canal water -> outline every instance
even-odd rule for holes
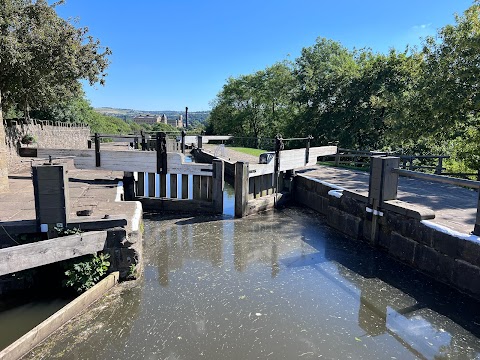
[[[363,244],[348,240],[325,225],[322,218],[309,210],[293,207],[242,219],[235,219],[231,216],[189,217],[170,215],[146,215],[144,241],[144,275],[136,284],[124,283],[86,314],[67,326],[31,354],[28,358],[95,359],[408,359],[480,359],[480,308],[478,303],[427,278]],[[234,211],[227,201],[226,212]]]

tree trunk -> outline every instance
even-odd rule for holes
[[[0,193],[8,192],[9,188],[8,179],[8,153],[6,143],[5,128],[3,123],[2,102],[2,95],[0,90]]]

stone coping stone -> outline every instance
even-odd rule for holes
[[[434,219],[435,215],[434,211],[424,206],[409,203],[398,200],[387,200],[389,201],[384,201],[382,205],[382,209],[394,212],[398,214],[413,218],[419,220],[425,220]]]

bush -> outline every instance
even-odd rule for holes
[[[85,257],[83,261],[71,264],[65,273],[67,280],[63,283],[67,287],[73,287],[78,293],[82,293],[92,287],[102,279],[106,274],[111,263],[107,260],[110,256],[107,254],[102,254]]]

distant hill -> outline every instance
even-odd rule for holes
[[[117,117],[126,120],[130,120],[139,115],[144,115],[148,114],[153,115],[160,115],[165,114],[169,118],[176,118],[180,115],[185,116],[185,111],[174,111],[170,110],[158,111],[151,111],[139,110],[127,109],[104,107],[96,108],[95,107],[95,111],[105,115]],[[207,118],[211,111],[205,111],[193,112],[188,111],[188,120],[190,124],[197,122],[204,124]]]

